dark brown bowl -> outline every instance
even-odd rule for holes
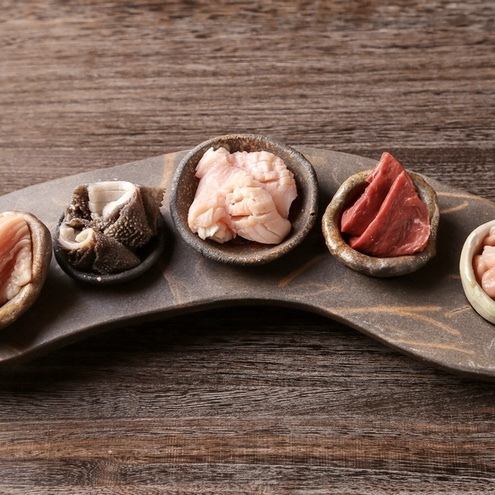
[[[158,260],[163,254],[165,247],[165,226],[163,218],[160,214],[158,220],[158,233],[143,249],[141,253],[141,263],[132,269],[118,273],[106,275],[102,275],[89,272],[85,272],[75,269],[68,261],[64,251],[61,247],[58,241],[60,224],[63,220],[64,216],[62,216],[57,226],[53,240],[53,247],[55,258],[62,269],[65,273],[77,281],[92,285],[104,286],[121,284],[134,280],[142,275],[150,269]]]
[[[205,256],[218,262],[240,265],[254,265],[268,263],[284,255],[300,244],[314,225],[317,213],[318,189],[316,175],[312,166],[303,155],[290,147],[279,143],[267,137],[259,135],[232,134],[213,138],[198,145],[183,158],[179,165],[172,182],[171,193],[171,214],[177,230],[187,244]],[[292,224],[292,230],[286,239],[276,246],[265,245],[249,241],[235,240],[222,244],[202,239],[190,230],[187,219],[189,209],[193,201],[199,181],[195,176],[195,169],[200,159],[210,147],[218,148],[222,146],[231,151],[268,151],[280,157],[294,174],[299,195],[291,207],[289,218]]]
[[[421,199],[427,206],[429,213],[431,232],[427,246],[423,252],[413,255],[383,258],[368,256],[350,247],[342,236],[340,228],[341,216],[344,210],[350,203],[351,198],[355,198],[358,193],[363,190],[367,183],[366,180],[372,170],[361,172],[350,177],[340,187],[327,208],[322,219],[322,228],[326,244],[330,252],[351,269],[375,277],[393,277],[408,274],[418,270],[430,261],[436,254],[436,245],[439,221],[439,210],[437,196],[434,190],[421,175],[409,172]]]

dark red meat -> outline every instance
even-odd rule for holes
[[[360,236],[370,224],[376,216],[392,185],[397,178],[404,170],[403,166],[389,153],[385,152],[382,155],[379,163],[367,180],[369,184],[364,192],[353,205],[343,213],[341,223],[341,231],[352,236]]]
[[[374,219],[360,236],[351,237],[349,244],[352,248],[367,254],[378,257],[389,257],[414,254],[423,251],[427,244],[430,234],[430,229],[428,209],[418,195],[413,182],[407,172],[403,171],[394,182]]]

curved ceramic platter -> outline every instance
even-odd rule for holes
[[[81,285],[68,277],[53,260],[45,287],[40,298],[25,316],[0,333],[0,363],[8,363],[35,355],[102,329],[206,308],[241,304],[287,306],[302,308],[335,319],[399,350],[449,370],[481,378],[495,379],[495,326],[485,321],[469,306],[463,291],[458,269],[459,258],[464,241],[471,231],[481,224],[495,218],[495,204],[482,198],[430,181],[437,190],[441,209],[438,255],[427,267],[411,275],[392,279],[376,279],[354,272],[338,262],[327,250],[318,223],[303,244],[283,258],[265,266],[245,268],[219,264],[206,259],[186,245],[173,231],[167,205],[169,198],[165,196],[163,212],[172,242],[160,264],[140,279],[126,285],[114,287],[97,287]],[[81,174],[37,185],[0,197],[0,210],[21,210],[33,212],[53,230],[60,215],[70,198],[72,189],[82,183],[113,178],[168,188],[172,173],[183,153],[175,153],[115,167]],[[331,151],[299,148],[316,169],[320,186],[322,212],[340,184],[352,174],[373,167],[376,162],[369,159]]]

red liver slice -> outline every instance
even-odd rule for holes
[[[413,254],[423,251],[427,245],[430,234],[429,214],[425,203],[419,198],[413,182],[405,170],[397,177],[380,207],[378,213],[363,233],[359,236],[351,237],[349,244],[353,248],[364,253],[378,257],[389,257]]]
[[[394,182],[401,173],[404,172],[404,167],[389,153],[385,152],[382,155],[379,163],[373,172],[367,179],[368,185],[365,191],[355,203],[343,213],[341,223],[341,231],[352,236],[360,236],[366,230],[378,213],[381,206]]]

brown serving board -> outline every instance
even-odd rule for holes
[[[165,198],[163,212],[168,230],[169,246],[161,263],[139,280],[117,287],[99,287],[80,285],[65,275],[53,259],[43,294],[27,314],[0,334],[0,363],[10,363],[40,353],[103,329],[206,308],[234,305],[274,305],[282,312],[286,306],[302,308],[340,321],[399,350],[449,370],[481,378],[495,378],[495,327],[485,321],[472,310],[464,295],[459,275],[458,262],[464,240],[475,227],[495,218],[495,204],[485,199],[430,181],[439,194],[441,214],[438,255],[427,267],[414,274],[394,279],[373,279],[350,270],[333,258],[325,247],[319,222],[301,246],[281,259],[269,265],[245,268],[223,265],[208,260],[184,244],[174,231],[168,209],[168,190]],[[104,179],[123,179],[146,185],[159,185],[168,189],[173,171],[184,152],[179,152],[64,178],[37,185],[0,197],[0,210],[22,210],[34,213],[52,230],[71,196],[72,189],[79,184]],[[321,214],[340,184],[353,173],[372,167],[376,162],[370,159],[332,151],[300,148],[316,169],[320,186]],[[328,349],[328,358],[332,360],[332,349]]]

